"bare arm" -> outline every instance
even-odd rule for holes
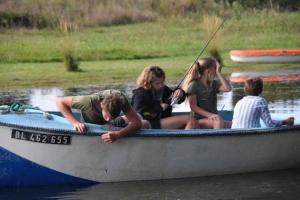
[[[217,60],[216,62],[216,74],[221,83],[219,87],[219,91],[223,92],[227,92],[231,91],[232,88],[230,83],[229,82],[223,75],[221,72],[222,67],[220,63]]]
[[[120,131],[110,132],[106,133],[101,136],[102,140],[107,143],[111,143],[120,138],[126,136],[132,135],[136,133],[142,126],[141,118],[139,116],[132,108],[130,111],[125,114],[126,117],[128,121],[128,125],[124,128],[123,127]]]
[[[76,131],[82,133],[86,132],[87,128],[86,128],[85,124],[78,121],[73,114],[71,110],[72,98],[73,97],[69,96],[67,97],[63,97],[57,98],[56,103],[57,107],[62,113],[68,121],[72,124]]]

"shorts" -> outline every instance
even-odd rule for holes
[[[151,129],[161,129],[160,119],[158,118],[154,119],[148,120],[149,121],[151,125]]]
[[[127,126],[128,125],[125,121],[121,116],[118,117],[110,121],[109,124],[116,127],[122,127],[122,128]]]

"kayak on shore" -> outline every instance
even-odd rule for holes
[[[230,51],[230,56],[231,60],[235,62],[246,63],[296,63],[300,62],[300,49],[267,49],[263,50],[234,50]]]

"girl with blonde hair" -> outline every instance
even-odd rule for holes
[[[157,129],[161,128],[174,129],[187,129],[198,128],[198,123],[194,118],[189,115],[184,115],[172,116],[172,107],[170,106],[171,96],[173,92],[169,87],[165,85],[165,72],[158,66],[151,66],[145,68],[140,75],[137,80],[137,84],[138,88],[133,90],[132,105],[137,112],[142,115],[143,119],[148,120],[150,123],[152,128]],[[184,101],[185,97],[184,91],[176,90],[175,92],[176,96],[180,97],[181,99],[179,103]]]
[[[226,128],[231,126],[231,122],[224,121],[221,116],[218,115],[217,106],[217,93],[222,92],[227,92],[231,91],[231,85],[225,78],[221,72],[222,66],[216,59],[212,58],[202,58],[195,63],[192,67],[184,80],[183,87],[187,94],[188,98],[187,98],[192,112],[192,116],[197,119],[201,128]],[[217,76],[218,80],[214,80]]]

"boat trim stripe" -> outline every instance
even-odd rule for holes
[[[296,125],[291,127],[287,126],[278,127],[270,128],[264,128],[242,129],[199,129],[183,130],[161,129],[141,129],[138,133],[130,137],[188,137],[211,136],[224,136],[231,135],[238,136],[236,135],[255,134],[277,133],[281,133],[300,130],[300,125]],[[74,130],[70,130],[50,128],[44,128],[28,126],[13,124],[0,122],[0,126],[4,126],[12,128],[16,128],[21,129],[37,131],[48,132],[62,134],[78,134]],[[108,131],[107,130],[103,130],[99,132],[89,132],[84,135],[91,136],[98,136]]]

